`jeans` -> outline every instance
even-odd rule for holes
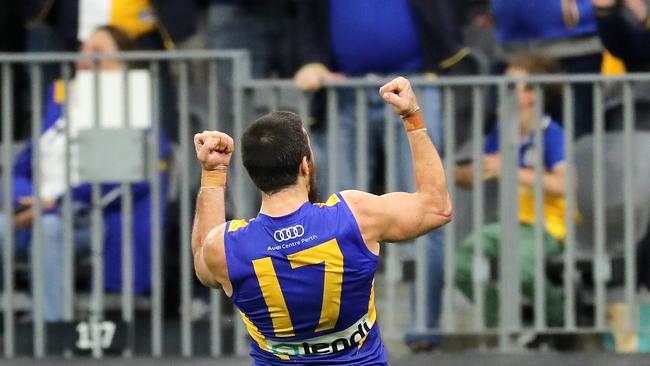
[[[43,244],[42,262],[44,287],[44,320],[50,322],[63,320],[64,314],[64,273],[62,264],[64,260],[63,242],[63,217],[58,213],[46,213],[42,216]],[[15,258],[31,258],[31,236],[29,230],[17,230],[15,234],[16,242]],[[75,256],[82,256],[89,253],[89,237],[86,230],[75,231]],[[0,215],[0,263],[0,287],[2,284],[2,257],[4,253],[4,216]],[[32,289],[34,279],[32,276]]]
[[[574,135],[576,139],[584,135],[590,135],[593,131],[593,86],[590,84],[574,84]],[[566,73],[580,74],[589,73],[599,73],[602,61],[602,55],[599,53],[589,55],[567,58],[560,60]],[[565,123],[569,123],[569,121],[562,121]]]
[[[426,290],[427,305],[426,312],[427,316],[425,320],[426,329],[434,329],[438,327],[438,322],[441,309],[441,300],[444,283],[444,230],[440,229],[431,232],[428,236],[430,241],[426,248],[427,273],[426,282],[428,284]],[[415,295],[416,288],[414,282],[411,286],[411,299],[410,297],[412,319],[409,328],[406,333],[405,340],[407,344],[422,342],[427,342],[431,345],[437,345],[441,343],[442,339],[441,335],[418,334],[415,330],[417,326],[416,322]]]
[[[208,10],[208,22],[207,27],[209,48],[218,50],[243,49],[250,51],[252,76],[256,78],[268,78],[274,74],[286,77],[290,76],[292,71],[291,64],[292,60],[291,53],[290,31],[291,23],[288,16],[282,17],[274,17],[268,14],[252,13],[236,3],[231,4],[212,4]],[[233,65],[229,62],[219,62],[217,80],[219,85],[218,92],[220,129],[230,131],[232,127],[233,115],[233,98],[232,85]]]
[[[247,49],[251,55],[253,77],[257,78],[264,77],[271,77],[273,73],[283,77],[289,76],[292,72],[293,48],[291,44],[292,32],[292,22],[290,14],[266,14],[250,11],[241,5],[235,4],[212,4],[208,10],[208,46],[212,49]],[[281,9],[274,13],[283,13]],[[223,75],[229,75],[225,71]]]
[[[395,113],[391,111],[391,118],[388,122],[395,130],[396,141],[386,141],[385,133],[384,109],[385,103],[378,93],[376,88],[368,88],[366,92],[368,140],[367,160],[368,164],[366,168],[371,178],[379,173],[379,169],[384,163],[385,145],[394,144],[396,152],[396,181],[398,190],[413,191],[415,187],[414,174],[412,168],[410,147],[406,133],[404,133],[401,120]],[[357,188],[356,173],[357,169],[356,144],[357,131],[356,100],[354,90],[348,89],[339,89],[338,123],[336,147],[338,158],[336,162],[338,177],[334,191]],[[442,125],[440,91],[436,88],[426,88],[418,95],[419,101],[429,134],[434,144],[439,148],[442,141]],[[312,136],[314,152],[316,156],[319,188],[322,193],[331,187],[327,186],[329,163],[328,158],[327,131],[321,129],[313,131]]]
[[[368,134],[367,169],[369,178],[375,175],[382,175],[379,169],[384,163],[384,148],[390,144],[394,144],[396,153],[396,189],[403,191],[414,191],[415,183],[409,142],[399,117],[391,111],[392,118],[388,121],[395,129],[396,141],[385,141],[385,130],[384,113],[385,103],[378,93],[376,88],[367,88],[366,93],[367,98]],[[339,110],[336,148],[338,152],[338,158],[335,165],[338,169],[338,179],[335,191],[358,187],[356,180],[356,145],[357,128],[355,91],[350,89],[341,89],[339,93]],[[427,327],[431,329],[437,327],[439,317],[444,275],[444,251],[442,229],[428,233],[427,260],[429,270],[426,277],[428,302],[427,317]],[[429,134],[437,147],[441,146],[442,136],[441,97],[439,89],[430,87],[419,91],[418,98]],[[314,152],[316,156],[319,188],[322,193],[327,187],[327,178],[331,163],[327,158],[327,131],[315,130],[312,134]],[[440,340],[440,336],[431,336],[407,334],[407,342],[424,339],[437,344]],[[414,307],[414,291],[412,291],[411,303]]]

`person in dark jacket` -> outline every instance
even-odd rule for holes
[[[20,3],[12,0],[0,0],[0,41],[0,52],[23,52],[25,48],[24,40],[25,36],[25,28],[22,21],[23,17]],[[26,89],[24,73],[20,72],[14,72],[14,81],[12,87],[13,102],[11,106],[13,114],[14,137],[19,140],[25,138],[27,134],[27,130],[24,123],[21,122],[25,120],[25,109],[23,100],[24,92]],[[10,108],[0,101],[0,115],[4,108]],[[0,80],[0,89],[4,81]],[[0,132],[1,137],[3,132]]]
[[[595,7],[598,33],[603,44],[612,54],[623,61],[628,72],[645,72],[650,71],[650,26],[648,6],[644,0],[591,0]],[[632,83],[635,100],[635,127],[639,129],[650,130],[650,86],[646,83]],[[608,93],[606,107],[606,116],[607,128],[611,130],[621,129],[623,124],[623,103],[621,89],[614,85]]]
[[[455,2],[447,0],[305,0],[297,2],[298,22],[297,32],[301,66],[294,78],[295,86],[302,91],[318,91],[324,82],[348,77],[385,76],[401,74],[415,76],[438,74],[456,74],[469,73],[469,48],[464,46]],[[349,189],[374,182],[358,182],[355,151],[357,128],[354,90],[340,89],[336,148],[337,152],[338,181],[325,189],[325,180],[318,181],[322,191]],[[385,145],[395,145],[396,161],[408,161],[410,153],[406,139],[400,135],[393,141],[384,141],[386,124],[401,123],[396,120],[384,121],[383,101],[374,90],[366,90],[369,145],[367,153],[368,167],[358,167],[368,171],[368,177],[380,175]],[[437,231],[427,235],[427,294],[428,303],[425,328],[437,328],[443,283],[443,243],[441,232]],[[324,93],[318,93],[313,101],[312,112],[316,122],[312,130],[318,165],[324,179],[328,174]],[[440,91],[436,88],[427,88],[420,94],[422,109],[428,123],[427,128],[437,146],[441,143],[441,120]],[[407,343],[415,350],[432,349],[441,338],[408,332]],[[413,189],[413,174],[408,165],[397,163],[396,176],[397,189]],[[458,118],[459,124],[470,119]]]
[[[602,43],[610,52],[624,61],[627,70],[631,72],[641,72],[650,70],[650,29],[650,19],[647,4],[642,0],[591,0],[596,8],[597,31]]]

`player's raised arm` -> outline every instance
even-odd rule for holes
[[[234,148],[233,138],[224,133],[213,131],[205,131],[195,135],[194,141],[197,158],[200,162],[202,168],[201,187],[197,197],[195,217],[192,234],[192,248],[195,270],[197,276],[203,284],[210,287],[229,286],[224,248],[223,237],[225,218],[225,202],[224,197],[227,171]]]
[[[421,235],[431,230],[450,222],[452,215],[452,205],[447,189],[446,177],[442,162],[438,153],[427,133],[417,100],[409,81],[402,77],[398,77],[380,88],[380,95],[402,118],[412,152],[416,189],[415,193],[397,192],[389,193],[379,196],[359,191],[344,191],[343,195],[350,206],[360,227],[365,240],[369,245],[378,242],[407,240]]]

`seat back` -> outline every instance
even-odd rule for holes
[[[631,161],[625,161],[624,151],[625,143],[623,133],[618,131],[605,133],[604,140],[604,192],[606,244],[607,251],[612,255],[620,255],[624,248],[624,199],[624,167],[627,163],[631,166],[633,174],[633,199],[635,222],[635,230],[634,235],[635,243],[645,236],[650,220],[650,164],[647,159],[650,155],[650,132],[643,132],[637,131],[633,136],[633,155]],[[581,222],[576,225],[577,253],[581,255],[588,256],[593,253],[595,242],[595,221],[596,215],[594,193],[594,136],[585,136],[577,141],[575,147],[575,157],[578,181],[577,188],[577,205],[582,217]]]

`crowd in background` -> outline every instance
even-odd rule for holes
[[[562,72],[573,74],[609,74],[650,71],[650,14],[645,0],[273,0],[31,0],[22,2],[1,0],[0,7],[0,52],[46,52],[67,51],[107,52],[119,50],[230,49],[246,49],[251,52],[253,78],[293,78],[298,90],[314,93],[310,110],[313,138],[321,178],[331,169],[326,158],[326,101],[322,86],[325,82],[349,77],[401,75],[429,77],[489,74],[519,76]],[[549,144],[544,158],[545,172],[551,183],[543,189],[557,200],[545,203],[545,222],[563,214],[563,190],[556,187],[564,180],[564,160],[562,106],[546,97],[544,143]],[[338,186],[352,189],[356,183],[354,145],[357,138],[354,91],[343,89],[339,103]],[[443,242],[441,230],[427,236],[428,290],[427,328],[438,326],[443,280]],[[471,271],[474,237],[483,234],[488,258],[498,256],[499,224],[496,220],[479,233],[459,239],[458,286],[471,298]],[[535,98],[539,97],[524,85],[517,92],[523,141],[520,147],[519,183],[531,187],[532,164],[526,158],[532,140],[531,115]],[[15,140],[25,140],[30,134],[29,75],[18,72],[14,85],[14,109]],[[575,86],[573,129],[576,139],[593,133],[593,88],[589,83]],[[163,142],[179,140],[173,71],[162,68]],[[499,178],[500,166],[498,139],[499,118],[493,110],[485,119],[486,142],[483,166],[486,180]],[[419,95],[431,137],[438,146],[442,145],[442,102],[440,89],[430,86]],[[385,129],[382,99],[372,90],[366,92],[370,135],[381,141]],[[650,90],[645,83],[634,84],[636,124],[638,130],[650,129]],[[621,130],[623,122],[621,90],[610,90],[606,98],[606,129]],[[459,88],[453,113],[459,126],[470,126],[472,112],[470,88]],[[534,214],[522,210],[522,262],[532,264]],[[561,252],[565,223],[557,222],[547,228],[545,244],[548,256]],[[119,258],[119,216],[112,217],[110,209],[120,210],[117,204],[106,209],[104,220],[117,229],[105,238],[107,250],[114,250],[110,257]],[[562,324],[562,292],[549,285],[547,291],[549,319],[554,325]],[[46,205],[48,237],[62,235],[58,203],[56,197]],[[55,86],[43,90],[51,119],[44,129],[55,126],[62,113]],[[430,350],[440,344],[440,337],[407,332],[407,341],[413,350]],[[374,144],[368,152],[369,177],[381,175],[384,153],[382,144]],[[31,187],[31,171],[20,171],[29,165],[30,145],[18,158],[16,168],[26,187]],[[409,164],[399,164],[397,188],[407,190],[414,186]],[[31,189],[16,188],[16,204],[20,211],[30,209]],[[496,289],[488,289],[488,325],[496,325]],[[56,64],[44,69],[44,85],[55,85],[61,74]],[[408,142],[402,135],[394,142],[400,161],[409,160]],[[143,248],[135,260],[148,263],[150,238],[133,235]],[[134,209],[150,205],[149,188],[145,183],[133,189],[142,194]],[[460,186],[472,187],[464,170],[470,166],[460,163],[454,174]],[[522,268],[525,296],[532,296],[532,268]],[[120,290],[120,277],[107,271],[107,290]],[[457,146],[468,143],[470,128],[458,128]],[[150,278],[144,276],[136,287],[138,293],[148,292]],[[219,89],[219,98],[228,106],[233,95],[226,89]],[[97,45],[98,29],[107,34],[109,46]],[[54,305],[47,320],[59,320],[63,311]],[[48,277],[54,282],[62,276],[52,264]],[[229,72],[220,73],[220,83],[229,84]],[[169,159],[169,150],[161,148],[161,162]],[[383,188],[371,180],[369,186],[378,192]],[[61,287],[52,287],[53,304]],[[231,119],[225,107],[219,119]],[[16,229],[30,228],[29,218]],[[129,38],[128,48],[120,39]],[[324,193],[326,181],[319,182]]]

